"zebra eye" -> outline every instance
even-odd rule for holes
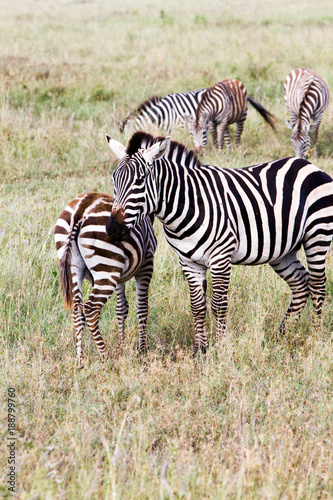
[[[136,185],[140,185],[144,184],[145,180],[144,178],[137,178],[135,182]]]

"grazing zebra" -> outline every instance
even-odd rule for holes
[[[195,147],[198,152],[203,151],[208,141],[208,131],[211,133],[214,146],[222,150],[225,142],[230,148],[230,142],[229,125],[236,123],[235,141],[237,146],[240,142],[241,136],[248,111],[247,102],[250,102],[272,128],[275,129],[271,113],[266,110],[263,106],[247,95],[246,89],[243,83],[238,80],[228,79],[217,83],[213,86],[207,89],[203,94],[196,111],[195,117],[189,119],[190,131],[193,137]]]
[[[297,320],[310,294],[316,313],[320,319],[325,295],[325,259],[333,234],[333,181],[331,177],[306,160],[298,158],[286,158],[264,164],[236,169],[219,168],[215,166],[201,164],[194,152],[188,152],[184,146],[167,138],[156,138],[138,131],[131,139],[127,149],[117,141],[107,137],[110,147],[121,161],[113,174],[115,189],[115,202],[106,230],[110,234],[134,227],[148,214],[153,214],[162,222],[167,240],[179,256],[179,260],[189,284],[192,310],[195,324],[195,354],[200,347],[205,352],[207,345],[206,322],[206,271],[210,268],[212,279],[212,309],[215,316],[218,340],[222,338],[225,331],[225,320],[227,309],[227,294],[232,264],[252,265],[269,263],[277,274],[287,282],[292,292],[291,302],[280,328],[281,336],[285,331],[287,321]],[[303,244],[309,270],[303,267],[296,254]]]
[[[117,299],[116,314],[119,326],[119,339],[121,343],[124,339],[124,329],[128,311],[128,304],[125,293],[125,282],[135,276],[137,288],[137,312],[139,323],[139,350],[146,348],[146,326],[148,310],[148,290],[153,271],[153,260],[157,243],[151,219],[147,217],[127,234],[128,238],[121,243],[115,234],[107,235],[105,227],[110,216],[113,205],[113,198],[107,194],[95,193],[85,193],[72,200],[61,214],[56,224],[54,233],[57,252],[61,267],[61,284],[67,309],[73,308],[73,321],[76,331],[76,353],[78,365],[82,367],[82,338],[85,320],[96,343],[101,359],[105,357],[107,351],[99,329],[99,317],[102,308],[115,290]],[[84,277],[92,283],[93,288],[86,303],[83,305],[82,292],[82,284]]]
[[[322,119],[323,114],[329,103],[329,91],[327,85],[319,76],[309,69],[295,69],[287,76],[284,87],[285,93],[285,102],[291,116],[291,121],[287,122],[292,131],[291,139],[295,155],[301,157],[305,157],[307,151],[310,147],[309,130],[310,132],[310,121],[313,120],[312,137],[313,146],[317,143],[319,127]],[[316,148],[315,154],[316,158],[318,154]]]
[[[178,93],[170,94],[164,97],[153,96],[145,101],[133,112],[128,115],[123,122],[118,122],[121,133],[129,123],[134,120],[133,132],[141,129],[145,129],[151,125],[155,125],[159,128],[169,132],[175,127],[180,126],[184,126],[191,116],[194,117],[197,107],[202,95],[206,89],[191,91],[184,93]]]

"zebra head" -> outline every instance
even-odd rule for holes
[[[195,119],[192,117],[187,118],[189,126],[189,130],[193,138],[194,143],[196,151],[199,153],[203,152],[206,145],[208,141],[208,115],[203,114],[198,117],[197,115]]]
[[[142,221],[144,217],[154,212],[156,200],[154,198],[154,183],[152,183],[153,171],[153,162],[166,154],[170,145],[171,137],[163,138],[157,138],[155,143],[151,135],[142,132],[138,132],[133,135],[127,148],[117,141],[106,136],[110,148],[120,160],[119,164],[113,174],[114,190],[114,203],[110,218],[105,229],[113,242],[126,240],[129,235],[130,229]]]
[[[306,153],[310,146],[309,131],[309,123],[303,123],[297,120],[292,129],[292,134],[291,139],[294,151],[296,156],[306,158]]]

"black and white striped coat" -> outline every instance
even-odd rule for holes
[[[232,264],[254,265],[267,263],[289,284],[292,294],[290,304],[280,328],[281,334],[285,331],[287,320],[297,320],[309,295],[320,318],[325,295],[325,259],[333,234],[333,181],[331,177],[306,160],[298,158],[286,158],[259,165],[237,169],[230,169],[201,164],[193,152],[188,152],[184,146],[167,138],[155,138],[143,133],[136,133],[132,138],[127,149],[118,142],[109,138],[109,145],[121,160],[113,175],[115,190],[115,199],[113,211],[107,226],[108,232],[120,232],[123,224],[128,228],[134,227],[148,214],[154,214],[162,222],[167,240],[177,253],[190,287],[191,307],[195,324],[195,352],[200,348],[205,350],[207,346],[206,321],[206,271],[210,268],[212,279],[212,308],[216,321],[218,340],[224,335],[227,306],[227,295]],[[304,268],[297,256],[300,246],[304,248],[308,270]]]
[[[124,120],[118,122],[120,131],[123,132],[125,128],[130,127],[132,132],[139,130],[146,130],[149,126],[153,125],[170,133],[174,127],[181,126],[185,126],[185,123],[192,117],[194,117],[197,107],[202,95],[206,89],[201,90],[191,91],[184,93],[175,93],[162,97],[153,96],[142,103],[135,111],[130,113]]]
[[[101,310],[115,289],[117,298],[116,313],[119,326],[120,342],[124,339],[125,322],[128,312],[128,304],[125,293],[125,283],[135,276],[137,288],[137,312],[139,323],[139,350],[146,348],[146,329],[148,310],[148,290],[153,271],[153,261],[157,243],[151,220],[149,217],[128,232],[126,241],[120,242],[115,235],[108,236],[105,227],[109,219],[113,205],[113,198],[107,194],[95,193],[84,193],[71,201],[64,210],[57,221],[54,232],[57,252],[61,268],[61,284],[64,295],[66,308],[73,309],[73,321],[76,331],[76,353],[78,365],[82,366],[82,338],[84,326],[86,321],[97,347],[102,360],[106,354],[106,347],[99,329],[99,319]],[[83,305],[82,284],[85,277],[92,283],[93,288],[86,303]]]
[[[203,94],[196,111],[195,117],[189,119],[190,127],[190,131],[193,137],[195,147],[198,152],[203,151],[208,141],[208,131],[212,136],[214,146],[222,150],[225,142],[228,147],[230,147],[230,138],[229,125],[236,123],[235,143],[238,145],[242,134],[248,110],[247,102],[250,102],[252,106],[256,109],[270,126],[274,129],[274,125],[271,114],[259,103],[247,95],[247,91],[243,83],[238,80],[232,79],[226,79],[207,89]]]
[[[310,147],[310,140],[309,136],[311,119],[313,120],[312,137],[313,146],[317,143],[319,127],[321,123],[323,114],[329,103],[329,90],[323,79],[311,70],[298,68],[293,70],[286,78],[284,87],[285,93],[285,102],[291,116],[291,121],[287,122],[292,131],[292,144],[296,156],[305,157],[306,153]],[[317,155],[317,149],[315,154]]]

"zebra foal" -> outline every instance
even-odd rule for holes
[[[188,119],[190,126],[190,131],[193,137],[195,147],[197,152],[201,152],[205,147],[208,141],[208,131],[212,134],[213,146],[222,150],[225,142],[228,148],[230,146],[230,138],[229,125],[236,123],[235,144],[239,145],[248,111],[247,102],[249,102],[261,115],[270,126],[275,129],[271,113],[255,100],[247,95],[247,91],[243,83],[238,80],[232,79],[226,79],[209,88],[204,92],[196,110],[195,116]]]
[[[184,126],[190,117],[194,117],[197,107],[202,95],[206,89],[191,91],[184,93],[177,93],[169,94],[164,97],[160,97],[154,96],[144,101],[136,110],[132,112],[122,121],[118,121],[118,127],[122,133],[127,127],[131,126],[133,132],[140,129],[144,130],[153,125],[170,133],[174,127],[180,126]]]
[[[76,332],[76,355],[78,366],[82,367],[82,338],[85,321],[96,343],[101,360],[106,356],[107,350],[99,328],[99,320],[101,309],[116,289],[116,312],[119,328],[119,341],[123,343],[124,337],[125,322],[128,312],[128,304],[125,292],[125,282],[135,276],[137,289],[137,312],[139,323],[139,349],[143,350],[147,344],[146,329],[148,310],[148,290],[153,271],[153,261],[157,243],[151,219],[147,218],[130,231],[126,231],[126,241],[119,241],[118,235],[106,233],[105,226],[109,219],[113,206],[113,198],[107,194],[97,193],[84,193],[71,201],[64,210],[57,221],[54,232],[56,247],[61,269],[61,282],[66,308],[73,309],[73,322]],[[85,277],[92,283],[93,288],[86,303],[83,305],[82,284]]]
[[[269,263],[276,273],[285,280],[291,290],[291,301],[280,327],[281,336],[285,331],[287,322],[297,320],[310,295],[316,312],[320,319],[325,295],[325,259],[333,234],[333,179],[311,163],[301,158],[286,158],[271,162],[237,169],[219,168],[215,166],[202,164],[193,152],[188,152],[184,146],[167,138],[155,138],[139,131],[131,138],[128,149],[107,136],[110,147],[121,161],[113,174],[115,190],[115,202],[106,230],[110,234],[134,227],[149,214],[153,214],[162,222],[167,240],[176,252],[190,288],[191,307],[195,325],[195,353],[200,349],[205,352],[207,345],[206,318],[206,271],[210,268],[212,279],[212,309],[215,317],[218,341],[224,336],[227,307],[227,295],[232,264],[252,265]],[[297,254],[302,245],[305,250],[308,270],[304,269]]]
[[[293,70],[287,77],[284,85],[285,97],[285,102],[291,116],[291,120],[287,126],[292,129],[292,134],[291,139],[295,155],[301,157],[305,157],[307,152],[310,147],[310,140],[309,136],[311,119],[313,120],[312,137],[312,142],[315,146],[317,142],[319,129],[322,119],[323,114],[329,103],[329,91],[325,82],[315,73],[308,69],[302,69],[298,68]],[[315,156],[319,155],[316,148]]]

